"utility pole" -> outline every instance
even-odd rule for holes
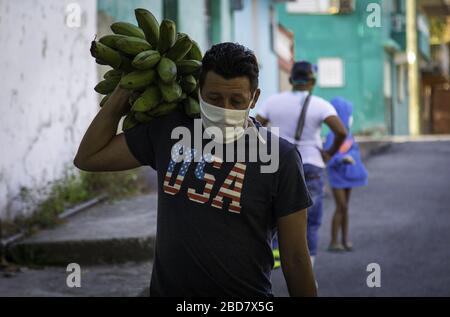
[[[406,15],[406,32],[407,48],[409,88],[409,131],[410,135],[415,136],[420,134],[420,119],[419,115],[420,111],[419,76],[419,60],[417,30],[417,5],[416,0],[407,0]]]

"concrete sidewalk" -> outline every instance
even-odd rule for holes
[[[384,153],[394,144],[413,143],[446,142],[450,142],[450,135],[421,135],[419,136],[384,136],[380,137],[360,136],[356,136],[355,138],[360,147],[361,156],[363,160],[366,160],[373,156]]]
[[[83,264],[119,263],[130,261],[142,261],[152,259],[154,242],[156,234],[156,215],[157,199],[156,194],[140,196],[117,202],[98,205],[67,219],[63,224],[51,229],[42,231],[24,240],[10,246],[7,250],[7,256],[16,263],[39,265],[66,265],[73,262]]]

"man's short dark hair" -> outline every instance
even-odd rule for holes
[[[258,87],[259,66],[254,52],[242,45],[235,43],[226,42],[215,45],[208,50],[203,58],[200,76],[200,87],[203,87],[207,73],[212,71],[228,80],[237,77],[246,77],[249,79],[252,91],[255,91]]]

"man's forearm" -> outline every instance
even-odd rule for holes
[[[286,282],[288,287],[289,293],[291,297],[313,297],[317,296],[317,292],[315,282],[314,275],[310,261],[309,256],[306,256],[303,258],[295,261],[290,264],[284,263],[282,259],[282,267]]]
[[[334,136],[334,141],[330,149],[329,148],[326,152],[330,157],[330,158],[336,154],[345,140],[347,136],[348,132],[341,120],[340,120],[338,116],[329,116],[325,121],[325,122],[333,133],[335,137]]]
[[[335,136],[334,141],[331,147],[327,151],[331,157],[335,155],[338,151],[341,146],[344,142],[346,138],[346,135],[344,134],[340,134]]]
[[[79,147],[77,155],[75,159],[75,163],[82,162],[102,150],[107,145],[116,134],[119,121],[126,111],[130,92],[119,88],[117,88],[113,93],[93,120],[85,134]]]

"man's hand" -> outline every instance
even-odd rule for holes
[[[325,164],[329,162],[331,160],[332,156],[328,151],[321,151],[322,158],[325,163]]]
[[[306,235],[307,217],[307,209],[299,211],[278,219],[278,239],[280,250],[280,258],[283,271],[289,291],[290,297],[313,297],[317,296],[315,281],[307,245]]]
[[[120,116],[121,117],[125,116],[130,110],[131,106],[129,103],[129,99],[132,94],[133,93],[129,90],[125,90],[118,85],[117,86],[103,107],[102,110],[104,109],[111,112],[116,111]]]
[[[356,163],[352,156],[348,155],[346,156],[342,159],[342,161],[343,163],[352,165],[356,164]]]
[[[269,124],[269,120],[259,115],[258,116],[257,114],[256,119],[263,127],[265,127]]]

